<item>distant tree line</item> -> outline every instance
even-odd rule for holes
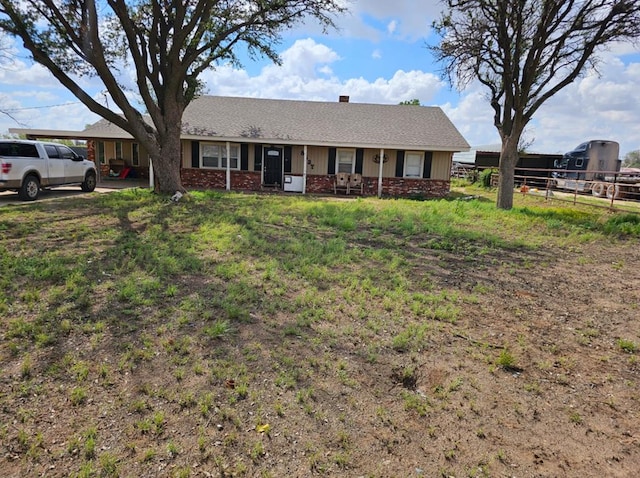
[[[640,168],[640,150],[635,150],[626,154],[621,166],[625,167]]]

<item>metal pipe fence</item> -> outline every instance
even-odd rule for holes
[[[564,170],[548,169],[516,168],[515,181],[521,193],[526,194],[534,193],[543,195],[545,199],[567,202],[574,204],[581,204],[621,211],[640,213],[640,177],[633,173],[602,171]]]
[[[637,173],[625,172],[570,170],[527,168],[515,168],[514,187],[519,194],[541,196],[546,200],[574,204],[581,204],[613,210],[640,214],[640,177]],[[496,168],[466,167],[452,176],[473,179],[477,179],[483,170]],[[498,186],[498,173],[494,172],[491,178],[492,186]]]

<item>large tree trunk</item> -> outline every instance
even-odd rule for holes
[[[512,135],[511,137],[503,137],[502,146],[499,163],[499,180],[497,202],[497,208],[508,210],[513,207],[514,179],[515,173],[515,169],[519,156],[518,152],[519,136]]]
[[[182,185],[180,173],[181,167],[181,155],[180,140],[178,135],[177,141],[169,141],[167,137],[156,154],[151,155],[150,159],[152,163],[153,167],[155,182],[155,192],[162,194],[173,194],[178,191],[184,193],[185,189]]]
[[[156,135],[157,141],[156,148],[152,148],[149,153],[153,167],[155,183],[155,192],[162,194],[173,194],[177,192],[185,193],[186,191],[182,185],[180,172],[182,163],[181,132],[181,114],[176,118],[164,117],[165,124],[168,125],[161,134]]]

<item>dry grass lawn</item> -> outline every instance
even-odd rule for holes
[[[0,477],[318,477],[631,477],[640,471],[640,289],[639,221],[633,216],[561,205],[533,197],[517,197],[514,211],[495,211],[492,192],[471,191],[480,197],[432,201],[311,198],[195,192],[176,206],[145,191],[135,190],[0,208]]]

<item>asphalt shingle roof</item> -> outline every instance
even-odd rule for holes
[[[390,105],[355,103],[326,102],[211,96],[201,96],[193,101],[187,108],[183,117],[183,137],[192,139],[205,138],[217,138],[221,140],[254,142],[401,149],[414,148],[424,150],[458,151],[470,149],[467,142],[440,108],[409,105]],[[85,129],[99,135],[112,137],[114,126],[103,120]]]

